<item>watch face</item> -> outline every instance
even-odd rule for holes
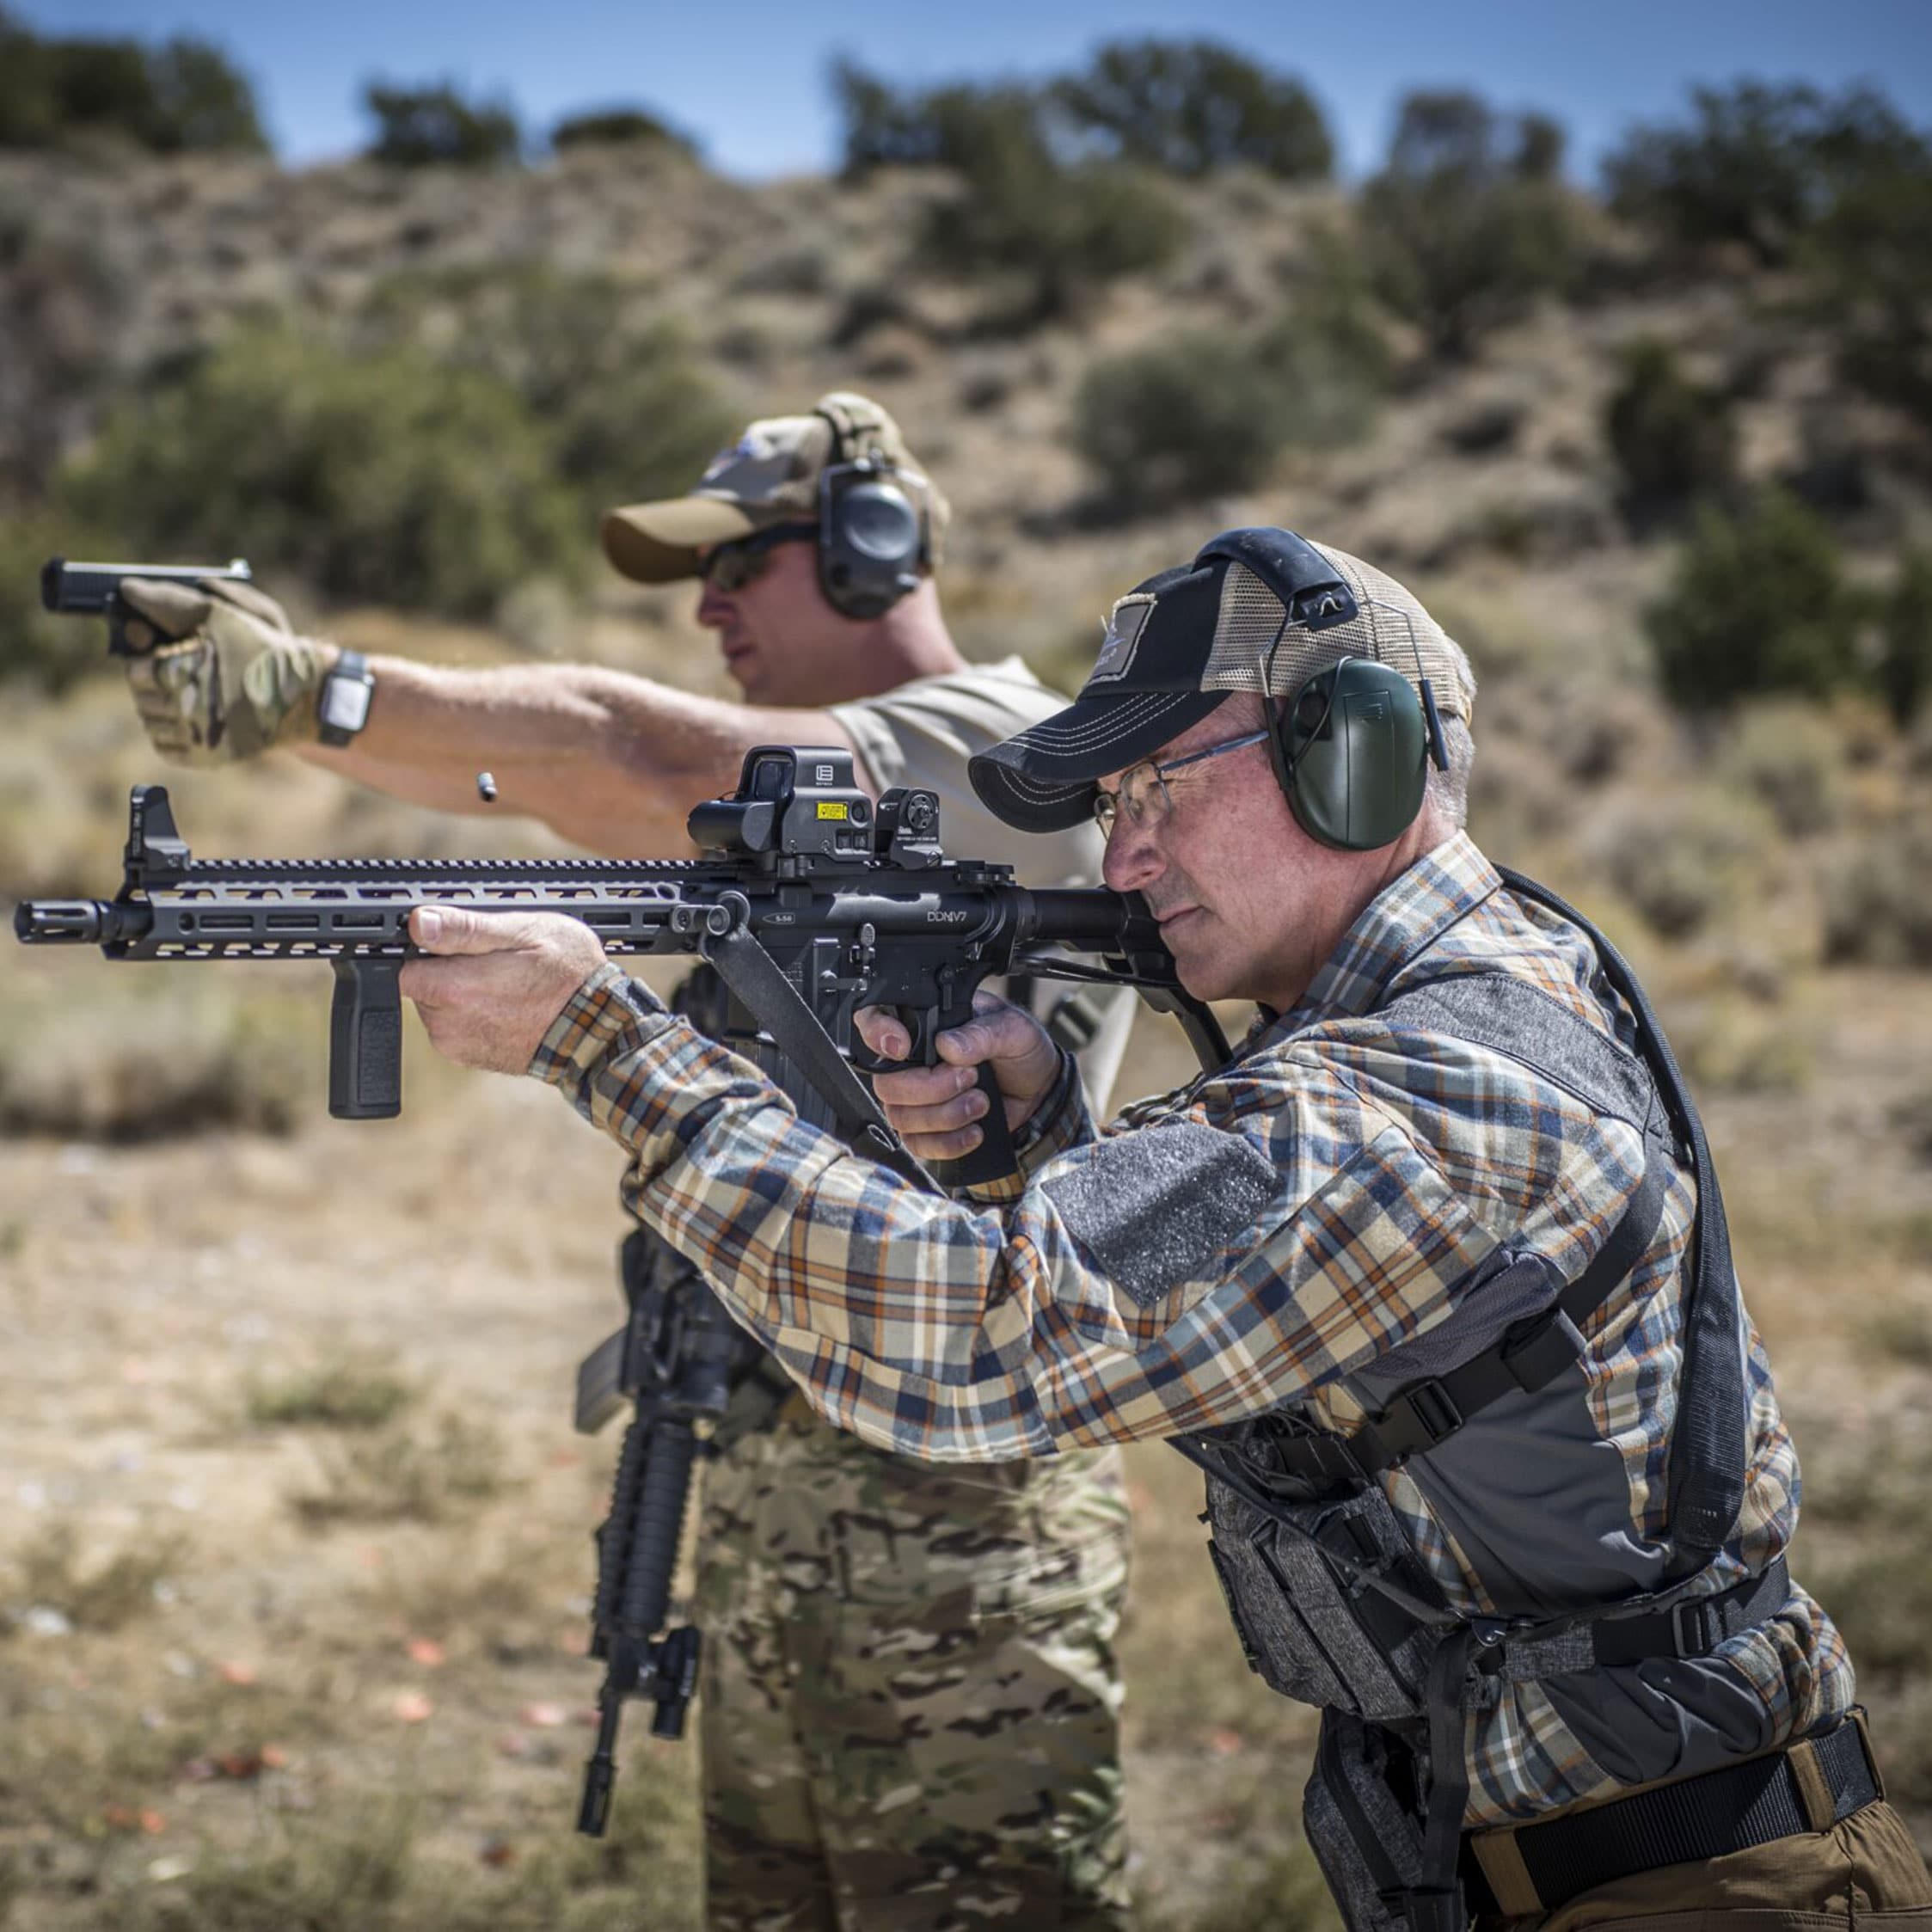
[[[359,731],[367,721],[372,686],[368,681],[332,676],[324,682],[317,709],[322,724],[329,728],[352,733]]]

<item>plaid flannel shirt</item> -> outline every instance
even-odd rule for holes
[[[1578,929],[1509,893],[1474,843],[1458,834],[1394,880],[1363,912],[1294,1009],[1260,1020],[1230,1063],[1095,1130],[1074,1089],[1064,1094],[1000,1198],[949,1199],[924,1193],[805,1123],[755,1069],[674,1018],[611,965],[587,981],[555,1022],[531,1065],[633,1156],[625,1197],[641,1218],[692,1259],[830,1420],[877,1444],[935,1461],[1003,1459],[1228,1423],[1296,1400],[1324,1426],[1346,1430],[1362,1414],[1342,1383],[1348,1372],[1444,1321],[1462,1285],[1504,1244],[1543,1254],[1573,1279],[1617,1223],[1642,1178],[1641,1137],[1504,1057],[1452,1039],[1391,1035],[1372,1015],[1409,985],[1465,972],[1520,975],[1628,1047],[1635,1021],[1597,975],[1594,949]],[[1254,1224],[1153,1297],[1112,1280],[1057,1210],[1051,1183],[1106,1156],[1115,1138],[1181,1120],[1241,1136],[1274,1165],[1279,1187]],[[1695,1182],[1678,1172],[1647,1256],[1587,1327],[1586,1371],[1601,1430],[1626,1464],[1632,1536],[1653,1540],[1665,1526],[1665,1469],[1679,1361],[1677,1271],[1694,1223]],[[1534,1684],[1509,1687],[1493,1708],[1469,1713],[1470,1824],[1494,1823],[1605,1791],[1606,1780]],[[1776,1740],[1849,1706],[1852,1678],[1837,1630],[1800,1590],[1781,1615],[1724,1647]],[[1755,1328],[1750,1334],[1748,1482],[1738,1530],[1712,1567],[1714,1589],[1759,1571],[1787,1546],[1797,1514],[1797,1463]],[[1475,1613],[1492,1608],[1413,1481],[1399,1468],[1378,1478],[1451,1604]]]

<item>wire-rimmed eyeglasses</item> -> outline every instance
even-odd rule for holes
[[[1123,806],[1132,823],[1159,822],[1175,809],[1167,782],[1168,776],[1218,757],[1264,741],[1270,735],[1265,728],[1165,762],[1147,759],[1125,770],[1115,790],[1096,788],[1093,803],[1093,815],[1104,837],[1110,837],[1119,810]]]

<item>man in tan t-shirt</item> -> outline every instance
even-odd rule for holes
[[[933,1468],[865,1446],[753,1375],[734,1394],[707,1478],[698,1588],[709,1923],[761,1932],[918,1932],[921,1927],[1113,1928],[1125,1923],[1113,1637],[1125,1589],[1127,1515],[1114,1451],[1073,1454],[1046,1463]],[[575,665],[464,670],[358,654],[291,634],[278,606],[244,586],[132,582],[126,594],[150,626],[129,671],[137,704],[158,747],[187,763],[220,763],[276,745],[396,795],[445,810],[480,811],[475,775],[488,769],[504,799],[581,846],[629,854],[681,854],[690,805],[734,788],[745,751],[762,742],[849,745],[870,788],[911,782],[938,792],[948,853],[1012,863],[1033,886],[1096,882],[1101,848],[1089,826],[1044,839],[1016,834],[985,811],[966,778],[967,760],[1060,708],[1019,659],[969,666],[946,631],[935,580],[948,511],[883,408],[840,392],[803,415],[755,421],[685,497],[612,511],[602,535],[616,568],[646,583],[701,580],[699,620],[713,630],[745,702],[704,699],[626,673]],[[1087,1092],[1103,1107],[1124,1048],[1133,1003],[1052,990],[1043,1008],[1080,1055]]]

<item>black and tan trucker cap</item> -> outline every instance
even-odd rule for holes
[[[1209,541],[1193,561],[1149,577],[1113,605],[1096,662],[1073,704],[970,760],[970,781],[989,811],[1021,830],[1047,833],[1078,825],[1091,814],[1096,779],[1146,758],[1236,692],[1289,696],[1313,674],[1344,657],[1373,659],[1399,672],[1418,688],[1426,676],[1441,716],[1468,719],[1471,708],[1461,653],[1415,598],[1395,580],[1347,554],[1284,530],[1230,531]],[[1284,580],[1296,586],[1289,601],[1274,586]]]
[[[640,582],[665,583],[700,574],[700,550],[781,524],[816,523],[819,514],[820,478],[831,465],[870,458],[888,465],[921,515],[929,564],[937,565],[950,511],[944,498],[909,451],[893,417],[876,402],[854,392],[834,391],[820,398],[809,414],[755,420],[733,445],[718,453],[688,495],[610,509],[601,522],[604,552],[618,572]]]

